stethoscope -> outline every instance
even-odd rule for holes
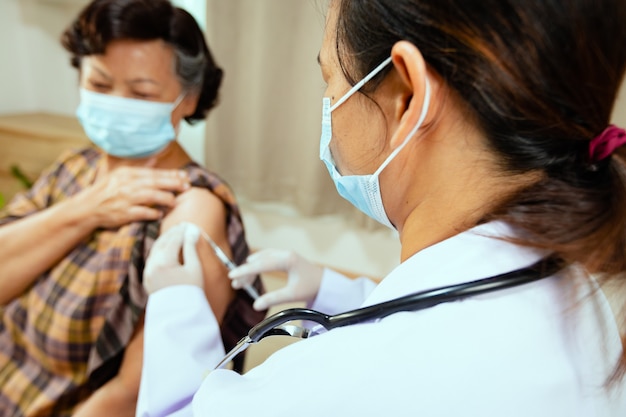
[[[415,293],[388,301],[330,316],[314,310],[303,308],[294,308],[281,311],[265,319],[252,328],[218,364],[215,369],[223,368],[236,356],[248,348],[251,344],[256,343],[268,336],[285,335],[304,339],[314,336],[322,332],[345,326],[368,322],[384,318],[395,313],[421,310],[444,303],[518,286],[542,279],[553,275],[563,267],[562,261],[555,257],[548,257],[528,267],[482,279],[459,284],[431,289]],[[319,326],[311,329],[287,323],[299,320],[316,322]]]

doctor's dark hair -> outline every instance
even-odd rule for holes
[[[502,219],[524,230],[527,237],[521,244],[554,251],[567,263],[579,263],[591,272],[613,279],[623,278],[626,270],[626,146],[616,150],[613,155],[597,163],[589,159],[589,141],[606,130],[626,66],[626,2],[622,0],[509,0],[333,0],[338,14],[336,29],[337,54],[346,79],[353,84],[390,55],[393,45],[400,40],[409,40],[420,50],[430,71],[437,73],[464,102],[470,116],[482,130],[492,152],[497,156],[503,173],[539,172],[543,179],[510,198],[483,220]],[[361,90],[366,95],[377,87],[392,67],[388,67]],[[626,351],[613,378],[618,380],[626,369]]]
[[[116,40],[162,40],[173,48],[175,59],[175,73],[184,91],[192,91],[200,96],[194,113],[184,119],[190,123],[204,119],[209,111],[217,104],[219,88],[223,77],[223,71],[217,66],[205,41],[204,36],[196,21],[187,11],[173,6],[169,0],[95,0],[87,5],[62,35],[61,40],[63,47],[71,53],[71,65],[80,69],[81,60],[85,56],[104,53],[108,44]]]

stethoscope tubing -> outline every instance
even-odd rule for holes
[[[329,330],[341,327],[377,320],[399,312],[416,311],[432,307],[442,303],[450,302],[518,286],[539,280],[555,274],[562,268],[563,264],[557,257],[548,257],[528,267],[487,278],[418,292],[392,300],[368,306],[331,316],[314,310],[303,308],[292,308],[281,311],[260,322],[251,329],[248,334],[251,343],[255,343],[267,336],[280,333],[272,330],[290,321],[303,320],[314,322]]]

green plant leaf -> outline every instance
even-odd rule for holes
[[[13,165],[10,167],[11,173],[21,184],[24,188],[29,189],[33,185],[33,181],[28,178],[17,165]]]

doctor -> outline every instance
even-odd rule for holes
[[[312,265],[293,253],[270,250],[258,253],[230,275],[235,287],[247,283],[247,274],[281,268],[289,273],[287,287],[256,301],[256,309],[287,300],[305,300],[313,308],[330,314],[397,298],[418,291],[479,279],[527,267],[549,254],[556,254],[566,266],[553,276],[531,283],[418,311],[397,313],[380,320],[335,329],[282,349],[243,376],[227,370],[211,371],[224,354],[216,321],[203,295],[196,252],[197,228],[184,224],[159,238],[147,262],[145,284],[150,294],[146,318],[144,362],[138,410],[139,416],[359,416],[400,415],[449,416],[626,416],[625,355],[616,320],[624,322],[623,310],[614,311],[590,273],[623,288],[626,265],[626,131],[608,124],[626,64],[626,2],[606,0],[601,11],[595,1],[517,0],[478,1],[430,0],[331,0],[319,60],[326,86],[320,155],[341,194],[369,216],[399,231],[402,263],[377,286],[366,280],[352,281]]]

